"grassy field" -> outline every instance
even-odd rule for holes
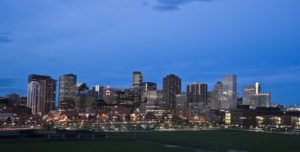
[[[272,134],[247,132],[235,131],[178,131],[176,132],[116,132],[108,133],[109,138],[98,141],[14,141],[0,141],[0,146],[1,152],[17,152],[21,151],[40,152],[64,152],[68,151],[75,152],[105,152],[109,151],[152,152],[178,152],[185,152],[194,151],[197,149],[212,151],[242,150],[244,151],[267,152],[300,151],[300,136]],[[176,145],[180,147],[170,147],[165,145]],[[133,138],[137,140],[132,140]]]
[[[78,142],[74,141],[70,142],[65,141],[61,142],[48,141],[38,142],[28,142],[30,141],[22,142],[0,142],[0,146],[1,152],[117,152],[121,151],[126,152],[124,151],[137,152],[155,152],[159,151],[164,152],[191,152],[194,150],[182,148],[172,148],[164,146],[165,145],[144,142],[134,141],[129,141],[123,140],[125,141],[104,140],[106,141],[84,141]]]
[[[177,143],[182,144],[201,147],[203,146],[215,151],[224,151],[229,149],[251,151],[255,151],[259,152],[266,151],[275,152],[292,151],[300,151],[300,136],[282,135],[277,134],[255,133],[251,132],[229,131],[185,131],[181,132],[149,132],[127,133],[110,133],[109,136],[112,137],[134,137],[144,139],[148,139],[157,141],[168,142],[175,144]]]

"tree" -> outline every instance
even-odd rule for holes
[[[92,129],[92,124],[89,122],[85,122],[83,125],[83,129],[86,130]]]
[[[168,117],[168,114],[165,112],[164,112],[161,117],[161,122],[163,122],[167,121]]]
[[[6,121],[6,124],[11,124],[12,122],[12,120],[10,116],[9,116]]]
[[[53,128],[54,128],[54,122],[51,121],[47,122],[49,121],[44,121],[42,124],[43,129],[45,129],[49,130]]]
[[[147,113],[145,117],[146,120],[155,120],[156,118],[154,114],[152,113]]]
[[[15,122],[19,125],[25,125],[26,119],[25,120],[24,116],[21,116],[17,122]]]
[[[176,124],[181,124],[182,123],[182,119],[177,115],[173,115],[172,118],[172,122]]]

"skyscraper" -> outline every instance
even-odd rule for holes
[[[49,112],[50,111],[55,109],[55,105],[56,87],[56,80],[53,79],[49,76],[37,75],[33,74],[28,76],[28,90],[27,107],[28,107],[32,109],[32,113],[39,114],[44,114]]]
[[[187,85],[187,91],[188,101],[191,103],[198,103],[203,102],[201,103],[207,104],[207,84],[200,84],[196,82],[193,84]]]
[[[211,109],[215,110],[223,108],[221,106],[221,105],[223,94],[223,87],[222,82],[218,81],[215,86],[214,89],[214,91],[213,92],[209,92],[208,95],[208,105],[209,105]]]
[[[167,75],[167,76],[163,78],[163,95],[164,99],[170,108],[170,109],[173,113],[176,111],[174,111],[176,107],[176,95],[181,93],[181,78],[173,74],[169,75]]]
[[[117,88],[110,88],[110,86],[107,86],[107,88],[105,88],[104,92],[105,92],[103,97],[105,102],[109,104],[117,103],[120,97],[120,95],[122,91],[121,89]]]
[[[104,94],[105,87],[104,86],[96,85],[95,85],[92,90],[98,94],[98,100],[104,100],[103,96]]]
[[[200,84],[196,82],[195,83],[188,85],[187,86],[187,96],[188,100],[189,116],[192,119],[199,119],[206,120],[207,118],[207,114],[209,114],[209,108],[207,104],[208,91],[207,90],[207,84]]]
[[[222,85],[223,89],[223,94],[221,102],[221,107],[224,109],[232,109],[236,108],[237,104],[237,76],[235,75],[226,75],[224,76],[223,77]]]
[[[261,107],[269,107],[271,105],[270,100],[270,93],[261,93],[261,87],[259,83],[258,82],[254,82],[256,83],[252,86],[247,86],[243,87],[243,105],[248,105],[252,108]]]
[[[182,94],[177,94],[176,97],[176,113],[177,115],[186,116],[187,114],[188,104],[187,93],[180,93]]]
[[[39,83],[36,81],[32,81],[28,83],[27,101],[27,107],[32,109],[30,110],[34,113],[36,113],[37,109],[36,111],[37,107],[38,99],[38,91]]]
[[[133,87],[137,88],[142,86],[143,81],[143,77],[141,73],[142,72],[136,71],[134,72],[133,73]]]
[[[21,99],[19,95],[15,93],[11,93],[13,94],[7,94],[6,97],[9,101],[8,105],[9,104],[11,106],[17,106],[21,104]]]
[[[246,105],[250,105],[254,99],[254,95],[256,94],[256,90],[255,86],[244,86],[243,89],[243,104]]]
[[[146,92],[150,91],[157,90],[157,84],[153,82],[144,82],[142,85],[142,92]]]
[[[75,102],[74,98],[76,95],[76,86],[77,76],[73,74],[65,74],[59,78],[59,109],[64,110],[74,110],[75,108]]]
[[[79,111],[83,111],[88,112],[91,110],[95,110],[97,109],[97,105],[98,93],[94,91],[90,90],[89,90],[88,86],[84,83],[78,83],[77,82],[76,87],[77,92],[75,98],[74,96],[75,102],[75,110]]]

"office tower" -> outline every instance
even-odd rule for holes
[[[150,94],[154,92],[156,93],[156,99],[157,97],[157,84],[152,82],[144,82],[142,85],[142,87],[140,91],[139,90],[140,96],[140,98],[135,107],[136,108],[140,108],[141,112],[142,111],[146,108],[145,105],[146,103],[147,105],[147,101],[149,94],[149,92],[151,92]],[[145,107],[140,107],[141,105]]]
[[[64,110],[74,110],[75,108],[75,102],[74,98],[76,94],[76,86],[77,76],[73,74],[65,74],[59,78],[59,109]]]
[[[264,107],[270,107],[270,93],[261,93],[261,87],[259,83],[257,82],[255,82],[254,86],[244,86],[243,89],[243,105],[248,105],[251,107],[249,108]]]
[[[89,90],[88,86],[84,83],[76,83],[76,94],[83,93],[85,93]]]
[[[271,106],[270,99],[270,93],[257,93],[259,94],[255,94],[255,98],[254,103],[253,103],[249,106],[254,107],[269,107]]]
[[[221,107],[224,109],[232,109],[236,108],[237,104],[237,76],[235,75],[226,75],[224,76],[223,77],[222,85],[223,89],[223,95],[221,103]]]
[[[130,105],[133,105],[133,108],[138,108],[140,106],[140,102],[142,98],[142,93],[140,89],[141,88],[135,88],[129,87],[131,88],[125,88],[122,94],[122,99],[121,97],[122,102],[126,102]]]
[[[158,94],[159,93],[155,90],[150,90],[144,93],[143,94],[143,100],[142,98],[143,102],[140,105],[139,111],[140,109],[140,113],[146,115],[146,113],[151,113],[155,114],[159,107]]]
[[[142,74],[141,73],[141,72],[136,71],[134,72],[133,73],[133,87],[137,88],[142,86],[143,78]]]
[[[115,88],[110,88],[110,86],[106,86],[108,87],[105,89],[104,97],[103,97],[105,102],[108,104],[116,104],[118,101],[120,97],[120,95],[122,91],[121,89]]]
[[[208,120],[209,108],[207,104],[207,94],[208,96],[207,88],[207,84],[200,84],[196,82],[193,84],[187,85],[187,96],[188,100],[189,116],[191,119],[198,120]]]
[[[256,95],[256,90],[255,86],[244,86],[243,89],[243,104],[245,105],[249,105],[252,103],[255,93]]]
[[[188,98],[187,93],[180,93],[182,94],[177,94],[176,97],[176,114],[182,116],[187,116],[188,100]]]
[[[53,79],[49,76],[37,75],[33,74],[28,76],[28,90],[27,103],[27,107],[31,108],[32,109],[32,113],[37,114],[45,114],[52,110],[55,110],[55,106],[56,86],[56,80]]]
[[[196,82],[193,84],[187,85],[187,94],[189,103],[198,103],[203,102],[201,103],[207,104],[207,84],[200,84]]]
[[[9,106],[19,106],[21,103],[21,99],[19,95],[15,93],[11,93],[13,94],[7,94],[6,97],[8,99],[9,103],[8,102]]]
[[[157,90],[157,84],[153,82],[144,82],[142,85],[142,92],[153,91],[153,90]]]
[[[176,95],[181,93],[181,78],[173,74],[169,75],[167,75],[167,76],[163,78],[163,97],[166,102],[170,108],[169,108],[172,112],[173,113],[175,112],[176,104]]]
[[[84,83],[78,83],[77,82],[76,87],[77,92],[75,98],[74,96],[75,106],[75,110],[83,112],[88,112],[92,110],[96,110],[97,108],[97,102],[96,104],[98,97],[98,93],[94,91],[90,90],[89,90],[88,86]]]
[[[86,104],[87,93],[89,90],[89,89],[85,83],[76,83],[76,96],[74,96],[75,108],[75,110],[81,111],[85,111],[86,107],[87,102]]]
[[[105,90],[104,86],[96,85],[95,85],[92,90],[97,93],[98,99],[99,100],[104,100],[103,96],[104,94],[104,90]]]
[[[223,87],[222,82],[218,81],[214,87],[214,90],[213,91],[208,93],[208,105],[209,105],[211,109],[216,110],[223,108],[221,106],[221,105],[223,94]]]
[[[37,109],[38,97],[38,89],[39,83],[36,81],[32,81],[28,83],[27,99],[27,106],[29,109],[30,107],[32,111],[34,114],[37,110],[35,109]]]
[[[214,91],[209,91],[211,92],[207,92],[207,103],[211,108],[211,109],[215,110],[214,104],[215,102],[214,97],[215,99]]]

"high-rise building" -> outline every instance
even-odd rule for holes
[[[137,88],[142,86],[143,81],[143,77],[141,72],[137,71],[133,72],[133,87],[137,87]]]
[[[92,110],[96,110],[97,108],[97,103],[98,93],[94,91],[90,90],[89,89],[85,83],[77,83],[76,86],[77,94],[76,92],[75,101],[75,110],[81,111],[88,112]]]
[[[52,110],[55,110],[55,106],[56,88],[56,80],[53,79],[49,76],[37,75],[33,74],[28,76],[28,92],[27,103],[27,107],[31,108],[33,114],[43,114],[47,113]]]
[[[150,90],[152,91],[148,91],[144,93],[143,92],[143,96],[142,100],[144,100],[140,105],[140,113],[144,114],[149,113],[155,113],[158,108],[159,104],[157,93],[157,91],[155,90]]]
[[[32,111],[34,114],[37,110],[35,109],[37,109],[38,97],[38,91],[39,83],[36,81],[32,81],[28,83],[27,99],[27,106],[29,109],[30,107]]]
[[[104,86],[96,85],[95,85],[92,90],[97,93],[98,97],[98,100],[104,100],[103,96],[104,94],[105,87]]]
[[[261,87],[259,83],[257,82],[255,82],[254,86],[247,86],[243,87],[243,105],[248,105],[251,107],[249,108],[264,107],[270,107],[271,103],[270,102],[270,93],[261,93]]]
[[[243,89],[243,104],[246,105],[250,105],[253,100],[255,93],[256,95],[256,90],[255,86],[244,86]]]
[[[173,74],[169,75],[167,75],[167,76],[163,78],[163,97],[166,102],[169,106],[172,113],[174,113],[176,108],[176,95],[181,93],[181,78]]]
[[[15,93],[11,93],[13,94],[7,94],[6,97],[8,99],[9,103],[7,103],[11,106],[17,106],[21,104],[21,99],[19,95]]]
[[[203,120],[203,121],[208,119],[209,109],[208,103],[207,100],[208,97],[207,84],[200,84],[196,82],[193,84],[187,85],[187,93],[189,117],[194,120]]]
[[[74,110],[75,108],[75,102],[74,98],[76,95],[76,86],[77,76],[73,74],[65,74],[59,78],[59,109],[64,110]]]
[[[153,90],[157,90],[157,84],[153,82],[144,82],[142,85],[142,92],[153,91]]]
[[[201,103],[207,104],[207,84],[200,84],[196,82],[193,84],[187,85],[187,94],[189,103],[198,103],[203,102]]]
[[[221,103],[221,108],[224,109],[232,109],[236,108],[237,104],[237,95],[238,97],[237,90],[237,76],[235,75],[227,75],[223,76],[222,86],[223,88],[223,93]]]
[[[120,97],[120,95],[122,91],[121,89],[115,88],[110,88],[110,86],[107,86],[107,88],[105,90],[104,96],[103,97],[105,102],[111,104],[117,103]]]
[[[187,116],[188,102],[188,98],[187,93],[180,93],[182,94],[177,94],[176,97],[176,114],[182,116]]]
[[[217,110],[222,108],[221,105],[223,94],[223,87],[222,82],[218,81],[220,82],[217,82],[214,88],[214,91],[213,92],[209,92],[208,95],[208,105],[209,105],[211,109],[216,110]]]

